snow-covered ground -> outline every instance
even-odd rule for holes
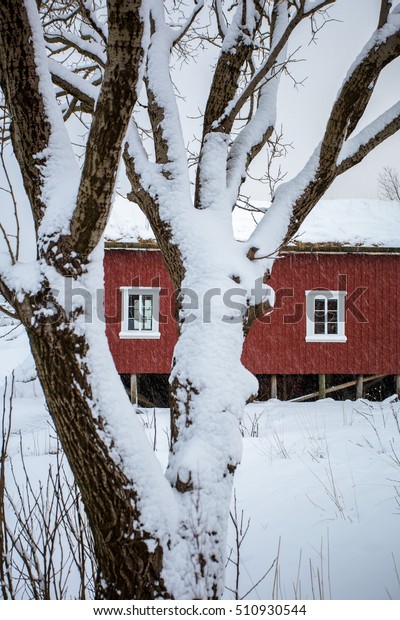
[[[232,515],[237,514],[237,527],[244,532],[249,525],[240,547],[239,595],[254,599],[286,598],[381,599],[390,598],[400,600],[400,405],[394,398],[381,403],[372,403],[362,400],[341,402],[330,399],[313,403],[295,403],[275,401],[247,405],[243,424],[244,444],[243,458],[235,479],[236,506],[232,501]],[[142,417],[161,460],[165,463],[167,456],[166,430],[168,426],[168,411],[157,409],[155,426],[152,410],[145,410]],[[236,590],[236,531],[232,522],[228,546],[231,556],[227,570],[227,587]],[[269,575],[255,586],[272,565]],[[226,597],[231,599],[232,593],[227,590]]]
[[[242,462],[236,474],[232,515],[236,514],[240,545],[239,576],[236,569],[236,529],[232,521],[229,535],[226,598],[233,598],[237,581],[239,596],[251,599],[293,598],[374,599],[400,598],[400,404],[393,398],[381,403],[371,403],[362,400],[341,402],[329,400],[312,403],[292,403],[273,400],[247,406],[243,422],[244,450]],[[20,461],[21,438],[26,465],[34,480],[47,475],[48,462],[54,462],[55,442],[54,433],[37,381],[28,381],[30,370],[29,350],[24,335],[14,338],[18,329],[7,335],[11,327],[0,327],[0,377],[16,368],[16,396],[13,401],[12,434],[8,451],[18,476],[23,476]],[[162,465],[166,463],[168,452],[168,410],[142,410],[141,418]],[[271,566],[268,576],[261,579]]]

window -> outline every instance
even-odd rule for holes
[[[333,291],[314,290],[305,292],[306,296],[306,342],[346,342],[347,338],[345,335],[345,301],[346,291]]]
[[[143,339],[160,338],[159,325],[159,288],[121,287],[122,297],[122,321],[120,334],[120,338],[139,338]]]

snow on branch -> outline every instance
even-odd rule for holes
[[[223,38],[226,36],[227,32],[227,24],[225,16],[223,12],[222,5],[222,0],[215,0],[214,4],[216,17],[217,21],[217,26],[220,37]]]
[[[90,26],[99,36],[101,40],[105,43],[107,43],[108,33],[108,28],[107,24],[100,21],[97,17],[96,13],[94,9],[92,0],[85,0],[81,5],[82,11],[86,18]]]
[[[337,161],[338,174],[341,174],[361,161],[371,151],[388,137],[392,135],[400,129],[400,101],[373,121],[364,128],[354,137],[346,141],[342,148]]]
[[[104,49],[100,44],[92,40],[87,40],[71,32],[65,31],[61,33],[47,34],[45,37],[46,42],[50,44],[59,43],[68,48],[73,48],[83,56],[91,59],[103,68],[105,67],[107,61],[107,57]]]
[[[152,128],[156,161],[164,167],[164,172],[168,177],[176,179],[179,177],[184,185],[188,187],[187,163],[186,152],[178,109],[169,67],[171,49],[175,39],[173,30],[166,24],[163,3],[159,0],[153,0],[150,5],[152,30],[148,52],[144,80],[146,85],[148,102],[148,114]]]
[[[281,71],[276,75],[271,77],[261,89],[255,114],[238,134],[231,147],[229,154],[227,168],[227,173],[228,188],[231,193],[231,204],[234,204],[242,182],[250,163],[260,151],[272,134],[275,127],[277,112],[277,97]]]
[[[49,58],[49,67],[52,77],[54,83],[59,87],[82,103],[85,111],[92,113],[96,103],[99,91],[99,88],[70,70],[60,63]]]
[[[127,132],[124,153],[124,160],[127,167],[127,173],[132,185],[132,197],[133,201],[138,200],[142,207],[144,202],[150,205],[151,210],[158,209],[158,203],[157,199],[161,189],[161,186],[165,186],[167,180],[163,174],[160,166],[150,161],[144,146],[136,124],[132,117]],[[136,195],[135,191],[142,197],[140,201]]]
[[[145,214],[157,239],[159,247],[174,264],[174,269],[171,276],[177,288],[183,276],[183,269],[181,256],[177,247],[171,242],[171,230],[169,224],[165,221],[170,213],[163,212],[164,220],[160,214],[160,203],[166,196],[166,211],[172,211],[169,207],[172,200],[175,208],[179,211],[180,207],[180,195],[176,193],[174,186],[174,179],[169,178],[163,174],[163,167],[155,163],[150,162],[134,120],[132,118],[126,137],[126,142],[123,156],[126,168],[126,172],[132,188],[128,198],[138,203]],[[189,187],[186,194],[190,199]]]
[[[311,202],[312,194],[309,199],[310,189],[316,181],[319,162],[321,145],[319,144],[301,172],[292,179],[280,185],[276,191],[271,205],[262,218],[248,241],[248,257],[258,259],[277,255],[281,246],[289,240],[288,231],[292,222],[295,229],[291,236],[297,231],[306,216],[301,217],[300,212],[301,206],[304,210],[308,205],[308,198]],[[317,203],[318,197],[313,205]]]
[[[287,59],[287,43],[293,31],[302,20],[331,2],[319,3],[308,8],[306,13],[304,2],[299,3],[294,13],[290,14],[286,3],[274,2],[270,23],[270,51],[265,60],[250,79],[240,94],[235,97],[226,108],[222,116],[213,126],[213,130],[229,131],[244,105],[249,105],[249,110],[247,123],[239,132],[237,136],[233,141],[228,158],[228,186],[231,194],[230,203],[231,207],[235,202],[237,193],[246,175],[247,169],[251,162],[271,137],[275,128],[277,99],[280,76],[290,59]]]
[[[339,92],[330,114],[321,148],[321,165],[329,166],[336,162],[344,142],[353,131],[362,117],[367,106],[381,71],[386,66],[400,55],[400,17],[392,22],[389,14],[388,21],[381,27],[376,30],[350,69]]]

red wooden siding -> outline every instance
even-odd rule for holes
[[[400,374],[400,295],[397,291],[400,280],[400,255],[344,253],[289,253],[275,263],[271,285],[277,293],[277,306],[272,314],[254,325],[247,339],[243,354],[243,363],[255,374]],[[105,258],[105,300],[109,343],[119,373],[169,373],[177,329],[171,310],[172,284],[158,250],[107,250]],[[121,286],[163,287],[160,299],[160,314],[167,319],[160,324],[161,339],[157,340],[119,339],[121,308]],[[306,342],[305,291],[317,288],[347,291],[346,306],[346,343],[326,342],[322,343]]]
[[[173,290],[172,283],[165,268],[159,250],[107,250],[105,254],[104,266],[105,270],[105,310],[107,326],[107,334],[111,351],[119,373],[155,373],[166,374],[170,372],[172,356],[177,334],[177,326],[171,317],[171,294]],[[120,290],[121,286],[154,287],[161,287],[160,298],[160,317],[166,317],[160,320],[159,329],[161,335],[160,339],[120,339],[122,294]]]
[[[400,273],[400,255],[366,254],[293,253],[287,255],[275,264],[271,285],[279,295],[279,290],[283,288],[293,291],[293,297],[284,299],[281,308],[277,307],[271,315],[269,324],[258,325],[250,332],[245,347],[243,359],[247,367],[255,373],[264,374],[400,374],[400,309],[398,305],[397,292]],[[347,290],[345,333],[348,341],[344,343],[327,342],[323,343],[305,342],[305,291],[319,288],[329,290]],[[295,315],[297,305],[299,320],[292,323],[290,317]]]

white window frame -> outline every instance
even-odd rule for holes
[[[310,290],[305,291],[306,299],[306,342],[347,342],[347,337],[345,334],[345,299],[347,292],[345,291],[317,290]],[[331,299],[337,300],[337,308],[338,318],[337,325],[338,327],[337,334],[316,334],[314,317],[315,307],[315,300],[322,299],[326,302]],[[325,321],[325,326],[328,324]]]
[[[119,287],[122,295],[122,306],[121,329],[119,336],[122,339],[160,339],[159,324],[159,308],[160,288],[136,287],[125,287]],[[139,329],[137,330],[129,329],[129,325],[128,321],[129,317],[129,295],[144,295],[152,297],[152,329],[150,330]]]

